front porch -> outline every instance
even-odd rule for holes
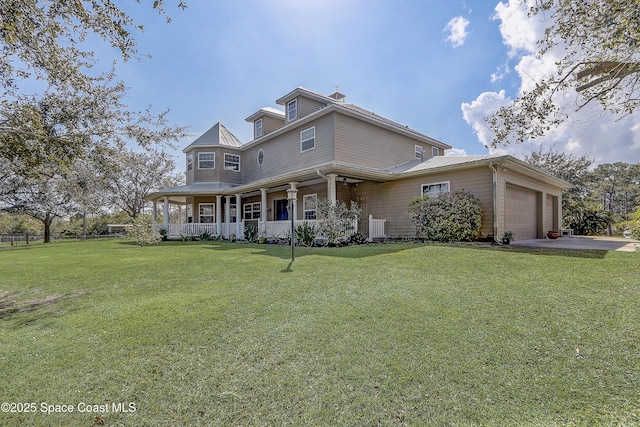
[[[178,239],[191,236],[198,236],[204,233],[208,233],[212,236],[218,236],[228,239],[230,235],[235,234],[238,239],[243,239],[246,226],[250,224],[257,224],[260,237],[271,238],[284,238],[291,232],[291,221],[287,220],[281,221],[256,221],[247,221],[243,220],[239,222],[223,223],[169,223],[167,228],[164,224],[156,224],[157,229],[166,229],[166,234],[169,239]],[[375,219],[371,216],[368,217],[368,231],[367,236],[369,241],[386,237],[385,232],[385,219]],[[295,227],[301,226],[305,223],[317,229],[318,220],[297,220],[293,222]],[[353,224],[353,232],[359,232],[359,221],[355,220]]]

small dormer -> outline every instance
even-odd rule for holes
[[[285,109],[284,115],[286,124],[290,123],[296,120],[304,117],[322,108],[339,101],[339,100],[317,93],[301,87],[299,87],[276,101],[277,105],[282,105]],[[345,95],[339,94],[343,100]]]
[[[285,114],[283,111],[269,107],[263,107],[257,112],[245,119],[248,122],[253,123],[254,129],[254,139],[257,139],[282,127],[285,125]]]

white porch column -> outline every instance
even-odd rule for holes
[[[336,201],[336,179],[338,175],[336,174],[327,174],[328,179],[327,188],[327,198],[331,203],[335,203]]]
[[[242,228],[243,211],[242,209],[241,194],[237,193],[236,196],[236,239],[240,239],[244,238],[244,231]]]
[[[225,225],[223,234],[225,238],[228,238],[229,234],[229,230],[230,216],[230,196],[223,196],[225,206],[224,217]]]
[[[266,231],[267,215],[267,188],[261,188],[261,207],[259,225],[259,231],[262,236],[266,236],[267,230]]]
[[[182,205],[178,205],[178,223],[182,223],[187,221],[183,221],[183,207]]]
[[[152,218],[153,224],[156,224],[157,222],[157,203],[154,199],[153,203]]]
[[[216,195],[216,234],[221,234],[222,208],[222,196],[218,195]]]
[[[164,197],[164,228],[168,233],[169,225],[169,201],[168,197]]]

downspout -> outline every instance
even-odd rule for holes
[[[492,162],[489,162],[489,165],[488,165],[492,172],[493,194],[493,223],[494,243],[501,244],[500,240],[498,240],[498,227],[497,204],[497,171]]]

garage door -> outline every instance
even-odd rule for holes
[[[507,185],[506,189],[505,212],[505,229],[513,232],[515,240],[520,240],[533,239],[537,238],[537,217],[538,213],[537,202],[537,192],[519,187]]]

